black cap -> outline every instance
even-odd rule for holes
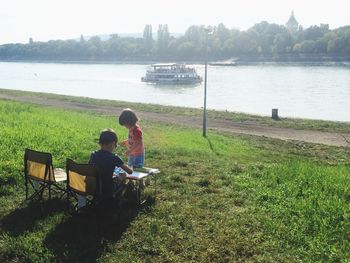
[[[110,129],[104,129],[100,134],[100,136],[98,142],[101,144],[108,144],[112,142],[117,142],[117,136],[114,130]]]

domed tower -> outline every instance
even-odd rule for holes
[[[294,32],[298,30],[299,24],[295,18],[294,13],[294,12],[293,10],[289,19],[286,24],[286,26],[289,30]]]

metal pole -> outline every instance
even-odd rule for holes
[[[204,103],[203,120],[203,137],[206,137],[206,128],[207,122],[206,105],[207,89],[207,58],[205,58],[205,71],[204,88]]]
[[[205,55],[205,67],[204,90],[204,96],[203,119],[203,137],[206,137],[206,133],[207,119],[206,107],[207,91],[207,58],[208,40],[208,33],[206,37]]]

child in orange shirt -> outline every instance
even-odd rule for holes
[[[128,108],[123,110],[119,117],[119,124],[125,127],[129,130],[128,135],[128,139],[123,141],[120,145],[128,146],[128,149],[126,153],[128,157],[128,166],[135,168],[140,168],[144,166],[144,162],[145,156],[143,139],[141,127],[137,124],[138,120],[139,120],[135,113],[130,109]]]

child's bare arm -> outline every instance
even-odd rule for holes
[[[132,174],[133,172],[133,170],[129,167],[127,165],[123,164],[122,166],[121,164],[121,168],[129,174]]]
[[[128,143],[128,139],[125,140],[120,142],[121,147],[122,146],[126,146]]]

